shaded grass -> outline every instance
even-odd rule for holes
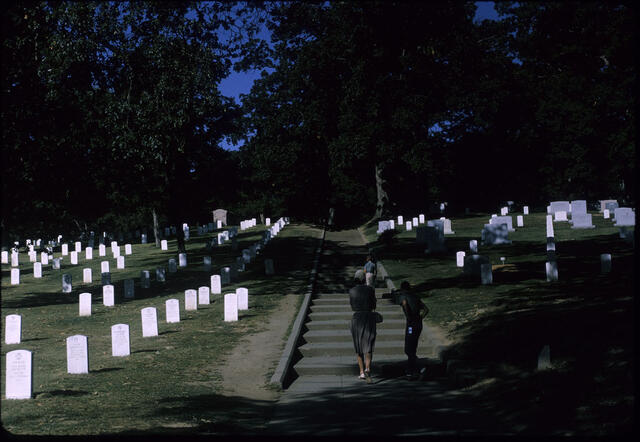
[[[545,213],[535,213],[525,217],[525,227],[509,233],[512,245],[484,246],[480,243],[480,233],[491,214],[452,220],[454,235],[446,235],[447,252],[437,255],[425,255],[423,246],[415,245],[415,232],[402,232],[394,236],[391,244],[384,244],[375,237],[376,225],[365,225],[363,231],[396,285],[407,279],[431,310],[426,322],[445,328],[454,342],[442,355],[444,360],[454,360],[461,369],[453,379],[456,386],[465,385],[477,396],[478,405],[494,411],[519,432],[547,434],[621,434],[631,431],[633,423],[633,300],[635,255],[633,245],[620,240],[617,228],[599,214],[593,214],[595,229],[584,230],[570,229],[568,223],[554,223],[559,279],[557,283],[547,283],[545,278],[546,240]],[[481,285],[478,277],[465,277],[455,263],[455,252],[461,249],[468,252],[470,239],[477,239],[480,254],[488,257],[493,267],[493,285]],[[550,345],[553,371],[536,371],[538,354],[544,345]],[[612,273],[600,275],[600,253],[612,253]],[[506,257],[504,266],[499,258]]]
[[[149,269],[155,277],[155,266],[164,265],[176,252],[157,250],[153,244],[133,245],[133,255],[125,257],[127,269],[112,271],[112,281],[116,287],[116,306],[103,307],[100,284],[75,284],[73,293],[61,294],[61,273],[70,271],[81,280],[83,267],[88,264],[99,271],[101,257],[61,271],[46,270],[42,279],[24,278],[19,286],[9,286],[3,265],[2,317],[14,313],[22,315],[23,339],[21,344],[2,347],[3,365],[6,352],[20,348],[32,351],[34,364],[33,400],[4,400],[4,380],[2,384],[2,425],[8,431],[15,434],[80,435],[146,432],[221,431],[235,414],[234,404],[253,407],[255,426],[265,411],[263,405],[238,398],[223,398],[221,391],[220,367],[226,355],[249,333],[259,331],[284,294],[304,294],[319,231],[311,226],[290,224],[280,233],[232,284],[223,286],[223,294],[241,287],[249,288],[249,310],[240,312],[238,323],[223,322],[223,295],[212,295],[211,305],[201,305],[193,312],[184,310],[184,290],[210,284],[210,276],[241,254],[241,250],[259,239],[263,225],[240,233],[238,251],[232,251],[229,243],[208,252],[203,244],[210,235],[194,237],[187,243],[189,266],[167,276],[167,283],[152,280],[151,289],[141,289],[137,280],[135,299],[124,301],[122,281],[127,278],[138,278],[142,269]],[[85,375],[66,374],[66,338],[75,334],[88,335],[90,373]],[[124,358],[111,357],[110,327],[118,322],[130,325],[131,355]],[[142,338],[140,310],[149,306],[157,307],[159,337]],[[171,298],[179,299],[181,306],[181,322],[166,324],[164,302]],[[93,293],[92,317],[78,317],[78,294],[84,291]],[[265,277],[263,261],[266,255],[275,258],[276,276]],[[213,257],[213,271],[207,271],[202,264],[202,256]],[[177,398],[198,407],[179,407]],[[221,414],[220,403],[226,403],[230,408]],[[198,396],[212,399],[196,404]]]

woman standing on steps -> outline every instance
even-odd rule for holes
[[[360,269],[355,276],[357,285],[349,291],[350,304],[353,311],[354,311],[351,322],[351,332],[360,372],[359,378],[371,383],[370,368],[376,335],[376,314],[374,311],[376,307],[376,300],[374,288],[364,284],[364,272]]]

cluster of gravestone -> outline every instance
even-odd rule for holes
[[[242,255],[229,265],[221,268],[220,274],[210,275],[210,286],[202,286],[197,289],[187,289],[184,293],[184,311],[197,311],[199,305],[210,304],[210,295],[221,295],[223,285],[231,283],[237,276],[237,271],[245,271],[245,265],[255,259],[260,250],[289,223],[289,218],[283,217],[263,232],[261,240],[242,250]],[[7,399],[28,399],[32,397],[32,352],[24,348],[6,353],[6,384],[5,395]],[[67,372],[74,374],[89,372],[88,336],[75,335],[67,338]],[[224,294],[224,321],[230,322],[238,321],[238,311],[249,309],[248,288],[240,287],[233,293]],[[111,327],[112,356],[117,357],[130,355],[130,337],[128,324],[116,324]],[[5,345],[21,344],[22,339],[22,317],[16,314],[5,316]],[[158,336],[157,312],[155,306],[141,309],[142,333],[143,338]],[[107,307],[114,306],[114,287],[110,282],[109,261],[101,261],[103,304]],[[178,299],[170,299],[165,302],[165,315],[167,323],[180,322],[180,304]],[[90,292],[79,293],[79,316],[92,316],[92,296]],[[124,283],[124,299],[134,299],[134,279],[126,279]],[[139,285],[144,289],[150,288],[150,271],[142,270]],[[62,274],[63,293],[72,292],[71,274]],[[213,239],[233,240],[237,233],[237,228],[233,227]],[[264,259],[265,274],[274,275],[273,259]],[[157,268],[156,273],[156,281],[165,282],[165,268]],[[113,241],[111,247],[115,258],[122,258],[117,241]],[[187,257],[185,253],[180,253],[178,259],[179,267],[187,267]],[[177,272],[176,260],[172,258],[169,261],[169,273]],[[91,269],[84,269],[84,282],[91,282]],[[204,257],[204,268],[208,271],[211,267],[211,257]],[[92,259],[92,247],[86,247],[86,260]],[[78,254],[81,250],[81,242],[76,242],[74,253]],[[125,254],[132,254],[131,244],[125,244]],[[68,252],[68,247],[61,247],[65,257]],[[105,251],[102,244],[99,253],[102,257]],[[18,266],[19,260],[16,256],[12,263]],[[77,261],[72,260],[71,265],[77,265]],[[166,250],[166,239],[165,244],[162,250]]]
[[[397,216],[397,224],[395,219],[378,222],[377,234],[379,235],[386,231],[404,227],[405,231],[411,231],[415,229],[416,233],[416,242],[427,247],[425,253],[438,253],[447,250],[444,244],[445,240],[445,235],[451,235],[455,233],[451,228],[451,220],[444,217],[438,219],[426,220],[424,214],[420,214],[416,217],[405,221],[402,215]]]
[[[548,282],[558,281],[558,269],[553,226],[554,222],[569,222],[573,229],[595,228],[592,223],[591,214],[587,213],[587,203],[584,199],[575,201],[553,201],[547,207],[546,228],[546,237],[547,259],[545,263],[546,277]],[[470,255],[466,255],[466,251],[457,251],[456,256],[456,265],[463,268],[463,274],[479,276],[482,284],[493,284],[492,266],[487,257],[478,254],[478,245],[477,240],[471,240],[469,245]],[[500,216],[493,214],[481,233],[482,245],[490,245],[511,244],[507,234],[514,231],[512,216],[508,215],[511,207],[502,207]],[[635,214],[632,208],[619,208],[616,200],[602,200],[601,205],[601,211],[605,219],[610,219],[609,211],[614,210],[614,226],[620,227],[620,237],[633,240],[633,230],[627,228],[635,226]],[[601,254],[601,273],[607,273],[611,272],[611,254]],[[529,214],[529,206],[523,206],[523,215],[517,215],[517,227],[524,227],[524,216]]]

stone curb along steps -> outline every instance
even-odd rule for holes
[[[315,251],[315,255],[310,276],[310,281],[301,306],[294,323],[281,357],[274,373],[269,383],[283,388],[291,370],[294,353],[297,348],[303,326],[309,310],[309,306],[316,282],[318,266],[325,239],[326,231],[326,226],[322,232],[318,246]]]

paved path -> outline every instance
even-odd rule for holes
[[[267,435],[322,435],[331,436],[372,434],[377,435],[442,435],[493,434],[497,420],[492,416],[482,416],[465,394],[448,388],[443,378],[427,374],[427,381],[409,381],[403,375],[407,360],[403,352],[404,338],[404,317],[399,307],[382,296],[388,292],[381,280],[377,282],[378,309],[385,319],[378,327],[372,365],[372,383],[368,384],[360,379],[349,328],[351,313],[347,292],[353,285],[353,274],[364,264],[367,250],[362,237],[356,229],[338,232],[327,232],[318,274],[317,288],[305,326],[304,344],[299,347],[301,358],[294,366],[297,377],[281,396],[267,425]],[[427,333],[423,332],[417,355],[432,354],[433,349]],[[438,361],[421,357],[421,363],[434,373]]]

